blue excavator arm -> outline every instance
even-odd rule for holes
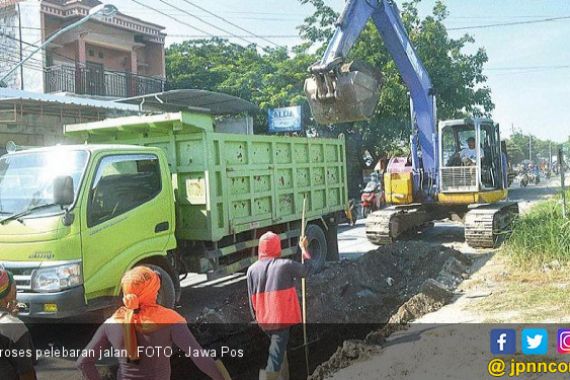
[[[321,60],[308,68],[313,76],[304,83],[314,117],[317,122],[324,124],[362,120],[370,118],[378,101],[379,91],[381,84],[381,76],[369,67],[347,63],[346,59],[349,52],[369,20],[372,19],[388,51],[393,58],[403,80],[409,89],[412,112],[412,129],[411,138],[412,164],[415,174],[417,185],[429,183],[435,186],[438,170],[438,142],[435,94],[430,77],[414,49],[400,17],[400,13],[395,3],[390,0],[348,0],[344,9],[336,24],[336,29]],[[425,189],[428,194],[432,191]]]

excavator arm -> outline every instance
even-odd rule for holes
[[[381,84],[381,75],[367,65],[357,62],[347,62],[348,53],[369,20],[373,21],[385,45],[409,90],[412,115],[412,129],[411,138],[412,164],[417,185],[428,183],[435,184],[438,171],[438,159],[437,126],[435,96],[430,77],[416,53],[401,20],[399,10],[392,0],[348,0],[344,9],[336,24],[336,29],[321,60],[308,68],[312,75],[305,83],[305,88],[314,119],[321,124],[329,124],[369,119],[373,114],[378,101]]]

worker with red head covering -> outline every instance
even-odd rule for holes
[[[175,311],[157,304],[157,298],[160,287],[160,276],[153,269],[143,266],[139,266],[127,272],[122,279],[123,301],[124,306],[120,307],[109,320],[100,326],[93,338],[86,348],[85,352],[94,352],[96,355],[86,355],[78,360],[77,365],[86,380],[101,380],[95,365],[96,360],[112,346],[115,352],[126,352],[126,357],[119,357],[119,372],[116,379],[127,380],[133,379],[142,380],[154,380],[171,379],[170,354],[174,344],[190,356],[200,370],[214,380],[225,380],[213,359],[206,355],[195,355],[194,352],[204,352],[188,328],[186,320]],[[153,350],[145,350],[149,346]]]
[[[12,273],[0,268],[0,352],[18,352],[18,355],[0,355],[0,379],[5,380],[36,380],[36,374],[33,366],[35,359],[35,352],[29,331],[23,322],[16,317],[17,312],[16,287]]]
[[[302,322],[302,315],[296,288],[296,280],[306,275],[308,266],[292,260],[281,258],[281,241],[280,236],[272,232],[268,232],[261,236],[258,248],[259,260],[248,269],[247,278],[249,300],[252,316],[261,328],[270,338],[269,354],[266,369],[260,371],[259,379],[278,380],[288,380],[289,376],[288,363],[286,354],[290,327]],[[306,237],[302,237],[299,244],[305,260],[309,260],[311,257],[308,251],[308,243]]]

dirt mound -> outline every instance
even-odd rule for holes
[[[307,279],[308,321],[314,323],[385,323],[396,308],[406,300],[419,292],[425,279],[436,278],[447,286],[452,287],[460,280],[469,261],[457,251],[441,246],[434,246],[419,242],[401,242],[372,251],[356,260],[331,264],[322,272]],[[443,267],[448,267],[445,277],[439,275]]]
[[[307,280],[307,299],[308,335],[311,370],[315,369],[312,379],[322,379],[355,361],[367,357],[380,349],[385,337],[411,320],[448,302],[453,295],[450,291],[466,276],[469,260],[456,250],[423,242],[410,241],[396,243],[370,252],[357,259],[328,263],[322,272],[309,276]],[[256,368],[262,368],[267,354],[267,339],[256,325],[252,324],[245,284],[232,288],[231,294],[220,299],[212,298],[208,306],[194,320],[192,327],[198,340],[203,344],[215,346],[219,344],[246,348],[248,361],[239,361],[230,371],[238,378],[248,379],[256,376]],[[292,379],[307,378],[304,363],[304,341],[301,327],[297,325],[292,331],[289,349]],[[188,378],[190,374],[179,372],[178,378]],[[173,366],[177,371],[181,371],[184,366]]]
[[[380,351],[385,339],[395,331],[406,328],[406,324],[425,314],[435,311],[450,301],[453,297],[452,291],[467,275],[469,260],[457,251],[442,247],[431,247],[418,243],[400,243],[390,247],[390,251],[395,261],[393,282],[391,288],[395,293],[391,296],[401,299],[407,298],[387,320],[387,324],[380,329],[370,332],[364,340],[346,340],[329,359],[315,369],[309,380],[321,380],[359,360],[363,360]],[[389,313],[391,309],[376,307],[378,313]],[[373,260],[380,260],[376,258],[370,259],[369,255],[361,257],[363,261]],[[359,317],[370,318],[369,313],[355,314]],[[400,257],[404,252],[408,252],[407,258]],[[363,277],[355,284],[362,284]],[[408,254],[411,249],[413,254]]]
[[[447,287],[452,288],[461,280],[470,261],[458,251],[441,246],[435,246],[421,242],[400,242],[387,246],[381,247],[353,261],[345,261],[328,263],[322,272],[307,277],[307,317],[309,323],[385,323],[406,300],[419,293],[426,279],[436,279]],[[206,309],[195,319],[196,323],[235,324],[249,323],[251,319],[247,297],[247,291],[244,287],[227,298],[220,306],[210,309]]]

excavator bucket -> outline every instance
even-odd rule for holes
[[[310,78],[306,79],[304,87],[314,119],[318,124],[330,124],[356,121],[369,119],[373,114],[377,103],[382,82],[381,74],[362,62],[349,62],[341,65],[337,71],[325,73],[316,73]]]

